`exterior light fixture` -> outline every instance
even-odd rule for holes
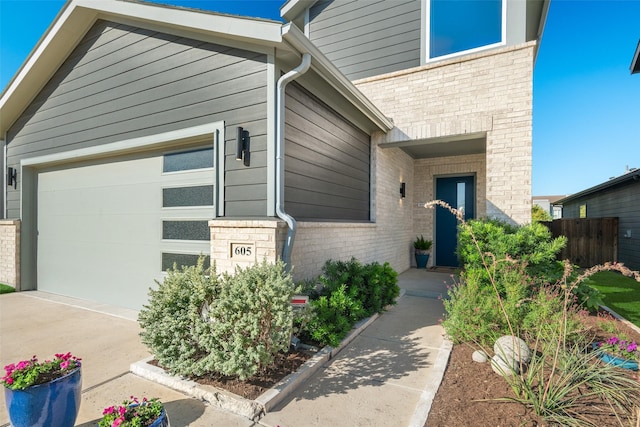
[[[400,188],[400,194],[401,198],[405,198],[406,196],[406,183],[404,182],[402,182]]]
[[[14,189],[17,189],[17,169],[16,169],[12,167],[8,167],[7,174],[7,186],[12,186],[13,184]]]
[[[241,127],[237,127],[237,139],[236,156],[236,160],[243,161],[244,166],[250,166],[250,139],[249,132],[245,130]]]

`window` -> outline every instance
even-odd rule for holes
[[[196,221],[192,220],[188,220],[184,221],[163,221],[163,229],[162,238],[170,240],[197,240],[206,241],[210,240],[210,231],[207,220]]]
[[[174,264],[179,268],[186,266],[195,266],[200,256],[201,255],[189,254],[173,253],[163,252],[161,261],[162,267],[162,272],[173,268]],[[211,264],[210,256],[205,256],[204,263],[204,268],[209,268]]]
[[[178,187],[172,188],[163,188],[163,207],[180,207],[213,206],[214,202],[214,185],[203,185],[201,186]]]
[[[436,58],[459,53],[503,42],[503,17],[505,5],[502,0],[427,0],[429,12],[428,58]]]
[[[181,152],[166,154],[164,155],[163,172],[171,172],[209,168],[213,168],[213,147],[208,147],[206,148]]]

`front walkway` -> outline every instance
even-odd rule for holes
[[[129,365],[150,355],[138,338],[139,329],[133,312],[109,310],[109,306],[100,306],[36,291],[0,295],[0,366],[36,355],[42,359],[67,350],[83,359],[83,398],[77,425],[84,427],[95,426],[105,407],[122,401],[131,395],[157,397],[165,402],[173,427],[222,425],[230,427],[264,426],[268,427],[321,426],[423,426],[433,397],[440,383],[449,355],[451,344],[444,339],[439,321],[443,313],[443,305],[436,297],[446,294],[446,284],[453,282],[449,274],[412,269],[401,274],[398,281],[404,293],[395,306],[378,318],[321,370],[295,391],[291,397],[256,423],[242,417],[222,411],[170,389],[148,381],[129,373]],[[0,404],[0,427],[8,426],[8,416],[3,400]]]

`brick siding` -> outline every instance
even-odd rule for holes
[[[0,220],[0,282],[14,287],[19,290],[20,282],[20,264],[19,260],[20,242],[20,220]]]

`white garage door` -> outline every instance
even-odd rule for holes
[[[206,255],[210,252],[208,220],[214,218],[213,199],[214,187],[213,148],[206,148],[165,154],[132,157],[43,171],[38,174],[38,220],[37,269],[39,290],[136,309],[140,309],[148,298],[148,290],[174,262],[185,265],[194,262],[200,253]]]

